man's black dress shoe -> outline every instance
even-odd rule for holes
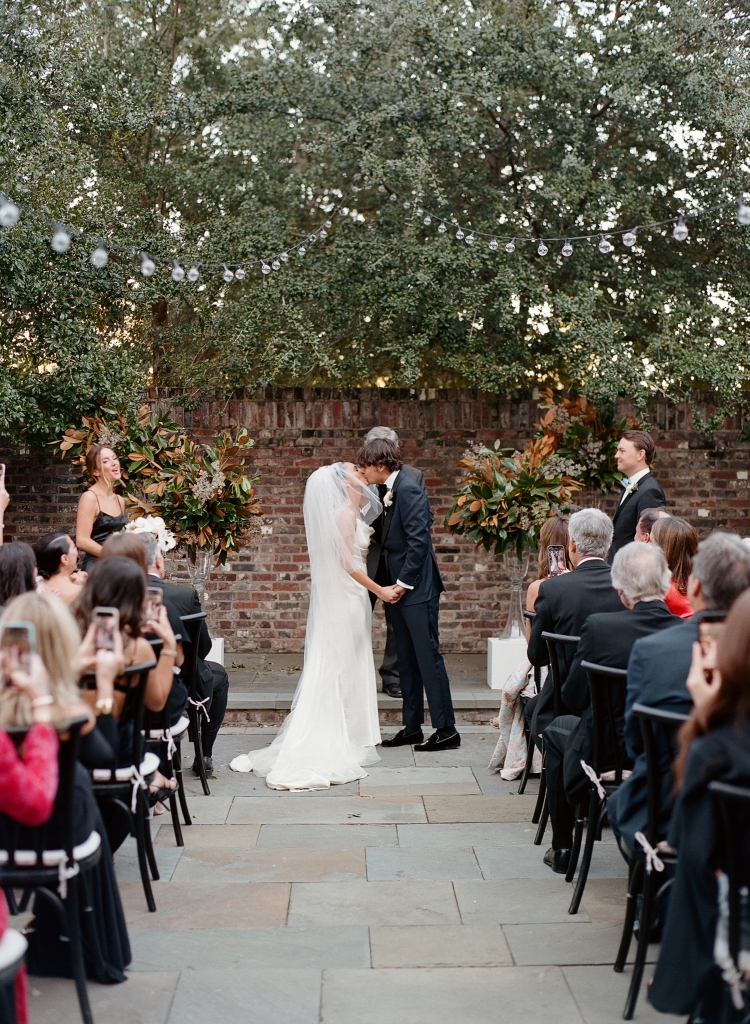
[[[550,847],[544,855],[543,862],[556,873],[564,874],[567,873],[571,853],[571,849],[565,849],[555,850]]]
[[[397,683],[387,683],[383,682],[383,692],[392,698],[403,699],[402,691],[400,685]]]
[[[204,763],[206,774],[209,775],[213,773],[213,765],[211,757],[204,757]],[[200,773],[197,759],[194,759],[191,771],[198,777]]]
[[[456,732],[445,738],[439,738],[438,732],[434,732],[425,742],[421,742],[415,745],[415,750],[422,751],[438,751],[455,749],[460,747],[461,743],[460,735]]]
[[[383,739],[381,743],[382,747],[395,747],[403,745],[410,745],[419,743],[424,739],[422,729],[408,734],[404,728],[389,739]]]

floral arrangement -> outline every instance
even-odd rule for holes
[[[619,439],[624,431],[640,426],[639,421],[632,417],[616,420],[613,411],[601,413],[582,395],[573,400],[561,397],[548,388],[546,392],[546,401],[541,407],[547,410],[538,426],[538,436],[552,439],[557,456],[566,462],[570,475],[579,480],[583,488],[606,492],[622,479],[622,474],[616,469],[615,454]]]
[[[208,549],[217,556],[217,564],[225,564],[228,552],[237,550],[259,531],[262,512],[253,485],[260,477],[249,477],[244,466],[254,443],[243,427],[233,436],[227,432],[220,433],[214,444],[201,448],[186,435],[182,427],[166,418],[161,412],[153,413],[144,405],[134,417],[122,411],[103,409],[101,416],[84,418],[82,428],[69,428],[56,444],[73,458],[74,464],[84,466],[86,453],[92,444],[104,444],[113,449],[120,459],[123,471],[123,493],[132,519],[153,525],[159,517],[176,544],[186,547],[192,561],[197,549]],[[167,542],[167,532],[156,536]]]
[[[540,528],[548,517],[570,510],[572,494],[582,488],[572,472],[573,465],[570,459],[555,451],[555,438],[544,436],[531,441],[523,451],[502,448],[499,440],[491,447],[476,445],[466,452],[460,464],[467,470],[454,502],[445,518],[444,525],[451,532],[464,535],[496,554],[515,549],[520,559],[524,548],[537,548]]]
[[[150,533],[156,538],[161,552],[164,554],[175,547],[177,542],[173,532],[167,528],[163,518],[159,516],[148,515],[131,520],[125,528],[126,532],[141,533]]]

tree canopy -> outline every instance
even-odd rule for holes
[[[29,210],[13,229],[0,229],[0,433],[29,440],[49,438],[97,407],[133,403],[145,384],[227,392],[260,384],[431,386],[469,385],[505,395],[545,386],[579,388],[599,402],[627,393],[642,404],[655,390],[674,397],[707,386],[736,401],[749,377],[750,235],[731,210],[690,219],[688,239],[676,242],[669,227],[640,233],[632,250],[615,241],[610,255],[583,241],[567,259],[556,242],[545,257],[530,243],[518,242],[513,254],[439,233],[415,213],[416,202],[465,228],[521,237],[572,236],[649,223],[730,201],[749,190],[748,12],[719,0],[615,0],[376,0],[325,0],[309,3],[196,0],[0,0],[0,189]],[[147,279],[117,245],[191,265],[269,258],[308,235],[346,194],[344,208],[325,238],[266,277],[253,267],[241,283],[207,272],[194,284],[172,282],[166,268]],[[49,249],[50,219],[80,230],[64,255]],[[109,265],[97,271],[88,258],[101,238],[113,245]],[[378,187],[383,181],[401,197],[394,204]]]

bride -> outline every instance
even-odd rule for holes
[[[256,772],[273,789],[314,790],[362,779],[368,774],[361,767],[381,760],[374,748],[381,742],[371,632],[371,607],[368,590],[387,602],[399,600],[392,587],[381,587],[366,575],[366,560],[373,523],[383,509],[376,492],[352,463],[338,463],[316,469],[306,484],[303,509],[311,573],[311,592],[307,623],[304,666],[288,717],[271,746],[234,758],[229,767],[236,772]]]

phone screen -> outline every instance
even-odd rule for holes
[[[31,656],[35,650],[35,625],[29,621],[7,622],[3,628],[0,640],[0,650],[2,654],[3,678],[8,683],[10,672],[17,669],[29,674],[31,667]]]
[[[566,568],[565,549],[563,545],[549,545],[547,549],[548,567],[549,576],[555,576],[564,572]]]
[[[705,653],[708,641],[716,643],[720,641],[723,636],[726,627],[724,621],[718,620],[702,620],[699,624],[699,636]]]
[[[163,603],[163,591],[156,586],[147,588],[144,612],[146,620],[150,619],[154,620],[158,619],[159,614],[159,610]]]
[[[94,609],[95,632],[95,649],[114,650],[115,642],[115,634],[119,626],[119,612],[117,608],[99,607]]]

